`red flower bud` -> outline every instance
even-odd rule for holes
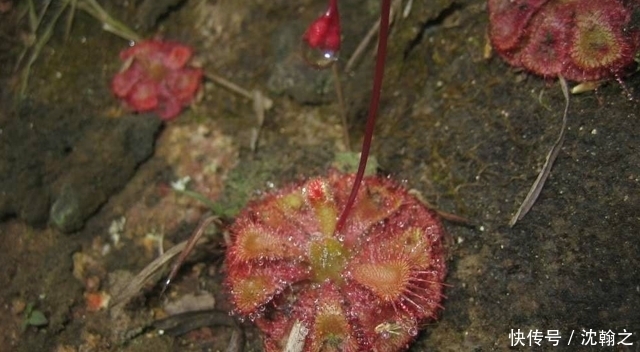
[[[303,37],[303,38],[311,48],[333,53],[339,51],[341,42],[340,37],[340,23],[337,0],[330,0],[327,11],[313,22],[307,29]]]

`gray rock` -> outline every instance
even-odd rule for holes
[[[88,217],[92,214],[114,193],[123,187],[134,173],[139,164],[152,155],[155,137],[161,125],[160,120],[152,115],[127,116],[117,119],[83,115],[75,111],[63,110],[35,104],[27,103],[15,114],[0,116],[0,206],[0,220],[15,216],[34,226],[43,226],[49,221],[65,233],[80,229]]]
[[[93,131],[80,140],[71,157],[74,164],[67,173],[61,176],[54,185],[54,199],[50,214],[50,222],[63,232],[70,232],[80,229],[86,219],[108,200],[109,196],[123,187],[133,175],[138,165],[149,157],[153,153],[154,138],[161,121],[154,116],[128,116],[114,121],[103,129]]]
[[[155,26],[160,19],[173,9],[179,7],[185,0],[144,0],[138,7],[136,13],[136,26],[144,30],[148,30]]]
[[[289,23],[279,28],[274,35],[273,39],[274,57],[276,61],[274,65],[267,83],[267,87],[271,93],[279,95],[286,95],[303,104],[319,104],[331,102],[335,99],[331,69],[320,70],[315,68],[303,60],[300,49],[302,44],[301,35],[304,31],[303,25]]]

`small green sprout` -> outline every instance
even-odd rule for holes
[[[22,331],[26,330],[28,326],[38,327],[42,327],[48,325],[48,320],[42,311],[34,309],[34,303],[29,303],[25,310],[24,319],[22,325]]]

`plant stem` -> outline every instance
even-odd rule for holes
[[[103,30],[110,32],[124,39],[135,42],[141,41],[142,39],[139,35],[132,30],[123,23],[111,17],[107,11],[102,8],[96,0],[85,0],[77,2],[76,6],[85,11],[90,15],[102,23]]]
[[[342,89],[340,79],[339,72],[336,64],[334,63],[332,66],[332,72],[334,83],[334,87],[336,92],[338,103],[338,107],[341,121],[342,125],[343,138],[343,142],[347,151],[351,151],[351,146],[349,134],[349,128],[347,118],[346,108]]]
[[[21,99],[25,97],[31,69],[33,65],[39,56],[40,52],[47,43],[53,34],[53,30],[58,19],[62,15],[68,4],[68,2],[64,2],[54,14],[52,19],[44,30],[41,36],[38,37],[31,53],[31,55],[22,72],[21,79],[21,86],[19,96]],[[40,25],[45,12],[51,2],[48,2],[36,26],[36,32]]]
[[[362,146],[359,164],[352,189],[349,197],[336,225],[336,233],[341,231],[350,213],[363,178],[370,150],[380,98],[385,65],[387,43],[389,28],[390,8],[391,0],[382,0],[381,4],[380,27],[378,42],[378,48],[376,58],[376,64],[374,73],[373,86],[368,114]]]

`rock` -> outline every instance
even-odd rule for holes
[[[139,115],[114,119],[92,116],[85,116],[77,111],[47,106],[26,102],[15,113],[0,116],[0,208],[0,220],[15,216],[33,226],[44,226],[49,220],[60,230],[67,232],[79,229],[87,218],[92,214],[115,192],[124,186],[140,163],[150,156],[153,150],[155,136],[162,124],[155,116]]]
[[[276,61],[268,81],[267,86],[270,92],[280,95],[286,95],[303,104],[319,104],[331,102],[336,98],[333,89],[333,82],[331,76],[331,70],[317,70],[303,60],[300,54],[300,47],[302,43],[299,35],[305,31],[301,25],[288,23],[280,28],[274,35],[273,40],[274,56]]]
[[[138,165],[152,154],[155,135],[160,125],[159,120],[153,116],[128,116],[123,118],[109,121],[107,128],[93,131],[80,140],[71,157],[74,164],[69,171],[56,182],[54,194],[55,199],[51,207],[50,222],[63,232],[71,232],[81,228],[85,220],[107,201],[110,195],[122,188],[133,175]]]
[[[84,124],[82,119],[71,119],[69,115],[75,115],[74,111],[63,111],[27,101],[20,106],[14,113],[7,112],[0,117],[0,184],[0,219],[16,216],[32,225],[43,225],[47,222],[50,203],[50,195],[47,185],[58,176],[61,162],[66,158],[78,137],[82,132]]]
[[[136,25],[144,30],[148,30],[155,26],[159,20],[169,12],[182,4],[185,0],[144,0],[138,7],[136,13]]]

